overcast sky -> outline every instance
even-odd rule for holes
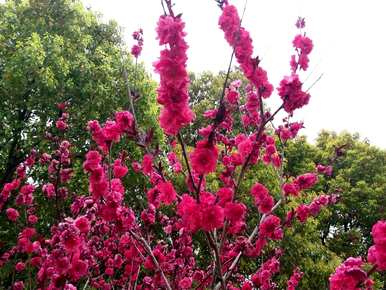
[[[386,114],[385,110],[386,98],[385,88],[386,80],[386,0],[248,0],[247,9],[243,24],[252,35],[255,52],[262,60],[261,64],[268,72],[270,80],[276,88],[282,76],[289,74],[289,59],[293,51],[291,45],[292,40],[297,31],[294,24],[298,16],[306,17],[306,29],[308,36],[313,39],[314,49],[310,56],[310,70],[302,77],[307,79],[305,87],[312,84],[323,72],[323,77],[311,90],[312,97],[309,105],[295,112],[295,120],[304,120],[306,129],[302,131],[311,141],[321,129],[340,131],[344,130],[361,133],[362,138],[368,138],[372,144],[386,148]],[[222,33],[217,24],[220,11],[214,0],[175,0],[175,13],[183,12],[183,18],[186,23],[187,39],[190,46],[188,69],[195,72],[210,70],[215,72],[226,69],[232,51],[225,41]],[[86,6],[103,14],[103,20],[115,19],[125,30],[128,46],[132,45],[131,32],[140,27],[144,30],[144,49],[141,59],[153,73],[152,64],[158,57],[160,48],[155,39],[155,25],[162,10],[159,0],[83,0]],[[272,108],[279,103],[279,96],[272,95],[269,104]],[[242,11],[245,0],[229,0]]]

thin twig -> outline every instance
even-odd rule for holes
[[[87,287],[89,282],[89,278],[88,278],[83,288],[83,290],[85,290]]]
[[[166,287],[168,290],[172,290],[169,280],[167,278],[158,262],[158,261],[154,255],[150,246],[146,240],[143,237],[139,236],[131,230],[129,230],[129,233],[139,242],[140,242],[145,249],[146,251],[152,259],[153,262],[156,267],[160,273],[166,285]]]
[[[319,82],[322,77],[323,77],[324,73],[323,73],[307,88],[305,92],[309,92],[310,90],[311,89]]]
[[[225,278],[222,274],[222,268],[221,263],[219,250],[215,242],[210,234],[211,233],[205,233],[210,245],[214,252],[215,260],[215,264],[216,266],[214,270],[217,270],[217,274],[220,280],[221,289],[226,290]]]
[[[186,150],[185,145],[183,141],[182,137],[180,133],[178,133],[177,137],[181,146],[183,154],[183,155],[187,169],[189,174],[189,178],[191,179],[192,185],[194,190],[197,191],[197,189],[195,185],[193,177],[190,166],[188,159]]]

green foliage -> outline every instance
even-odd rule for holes
[[[334,178],[327,183],[329,187],[341,190],[342,199],[338,204],[331,209],[331,216],[324,220],[320,228],[324,233],[328,233],[323,237],[329,248],[342,257],[345,258],[351,255],[365,255],[367,249],[372,243],[370,234],[372,225],[377,221],[386,217],[385,211],[386,199],[386,152],[368,144],[368,142],[360,140],[358,135],[352,135],[348,133],[337,134],[325,131],[320,134],[316,145],[319,151],[324,152],[331,152],[334,147],[338,147],[346,144],[344,157],[339,159],[334,169]]]
[[[299,265],[305,275],[300,284],[300,289],[308,289],[327,288],[326,280],[340,262],[351,256],[361,256],[365,258],[367,254],[367,250],[372,243],[370,232],[373,224],[378,220],[385,218],[386,169],[385,164],[386,152],[369,144],[368,142],[360,140],[359,135],[346,133],[337,134],[332,132],[322,131],[314,145],[309,144],[304,137],[300,137],[288,143],[285,149],[287,160],[285,172],[295,176],[311,170],[317,164],[328,164],[337,148],[343,147],[342,156],[335,161],[333,174],[332,178],[320,178],[320,182],[313,189],[319,192],[330,193],[337,192],[341,195],[341,199],[336,205],[326,208],[315,218],[310,219],[306,224],[296,224],[294,229],[287,232],[282,244],[286,247],[288,256],[283,257],[282,264],[284,269],[288,269],[287,278],[291,275],[291,265]],[[374,289],[381,289],[382,277],[378,275],[375,282],[380,286]],[[278,281],[285,281],[281,274]],[[309,197],[304,199],[309,201]]]

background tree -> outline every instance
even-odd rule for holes
[[[138,97],[135,105],[137,112],[139,124],[156,127],[155,84],[146,73],[142,65],[134,65],[122,41],[120,30],[115,22],[102,23],[99,17],[84,8],[79,0],[57,0],[21,1],[11,0],[0,4],[0,100],[2,106],[0,113],[0,187],[12,177],[16,167],[25,157],[31,149],[45,147],[43,133],[58,115],[57,103],[68,102],[71,125],[68,137],[78,150],[83,150],[80,144],[84,146],[87,136],[84,129],[88,121],[93,119],[106,120],[116,110],[129,108],[128,84]],[[128,73],[128,81],[124,78],[123,67]]]

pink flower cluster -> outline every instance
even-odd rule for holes
[[[299,34],[295,37],[293,41],[293,45],[295,48],[297,52],[297,57],[294,55],[292,55],[291,60],[291,65],[292,73],[296,71],[298,67],[305,71],[308,69],[309,59],[308,55],[310,54],[313,48],[313,44],[311,39],[304,35]]]
[[[17,205],[31,205],[33,201],[33,194],[35,187],[31,184],[21,186],[22,182],[26,179],[26,172],[34,166],[37,153],[35,150],[31,150],[29,155],[24,162],[20,163],[16,170],[17,176],[12,181],[5,183],[1,191],[0,198],[0,211],[2,209],[10,197],[12,192],[19,190],[19,194],[17,196],[15,201]],[[16,209],[12,209],[7,213],[7,217],[11,220],[16,220],[18,217],[18,213]]]
[[[158,90],[158,95],[157,100],[159,104],[163,105],[159,119],[160,125],[166,134],[171,135],[177,135],[180,129],[190,123],[194,118],[194,114],[189,107],[189,98],[188,91],[189,79],[186,67],[187,56],[186,53],[188,46],[184,39],[185,35],[184,28],[185,24],[180,17],[166,16],[160,16],[157,26],[157,35],[160,45],[167,45],[169,46],[161,51],[160,59],[154,64],[155,70],[160,74],[160,84]]]
[[[284,110],[289,113],[293,113],[293,111],[302,107],[308,104],[310,98],[310,94],[302,90],[302,84],[297,74],[292,74],[291,76],[287,76],[280,82],[280,86],[278,88],[278,93],[283,101]]]
[[[372,229],[371,234],[373,238],[374,244],[368,251],[368,261],[374,265],[376,265],[377,269],[380,271],[385,271],[386,269],[386,222],[385,220],[381,220],[377,222],[377,223],[373,225]]]
[[[269,213],[271,210],[274,204],[274,200],[270,194],[269,193],[268,189],[263,185],[259,183],[256,183],[251,189],[251,194],[253,195],[255,202],[256,207],[258,207],[259,212],[263,214]]]
[[[177,174],[181,172],[182,170],[182,166],[175,153],[173,152],[169,152],[167,155],[168,160],[169,164],[172,168],[174,172],[175,173]]]
[[[247,86],[246,102],[244,106],[242,107],[245,111],[245,114],[242,115],[242,120],[243,124],[245,127],[252,126],[256,126],[260,123],[261,119],[260,112],[260,100],[256,90],[254,90],[252,86]]]
[[[309,61],[308,55],[311,53],[313,47],[312,40],[304,35],[298,34],[293,41],[293,44],[296,50],[298,56],[292,55],[290,64],[291,68],[291,76],[285,76],[277,89],[278,93],[281,98],[283,102],[283,106],[285,111],[291,114],[296,110],[308,104],[310,98],[310,94],[302,89],[302,84],[297,73],[298,69],[307,70]],[[304,19],[302,20],[298,21],[296,26],[302,28],[304,27]]]
[[[66,111],[68,104],[66,103],[60,103],[56,105],[60,111],[60,116],[58,120],[57,120],[55,124],[57,129],[61,131],[64,131],[68,129],[68,123],[69,115]]]
[[[143,48],[143,31],[141,28],[138,30],[133,32],[132,36],[135,41],[137,42],[136,44],[132,46],[131,50],[131,54],[136,58],[138,58]]]
[[[281,226],[281,222],[280,218],[274,215],[271,214],[262,220],[259,226],[259,238],[262,239],[267,238],[265,239],[277,240],[281,240],[283,237],[283,231]]]
[[[363,263],[362,258],[354,258],[350,257],[342,264],[337,268],[335,273],[329,277],[330,286],[330,290],[360,290],[363,283],[367,290],[372,289],[373,281],[367,277],[367,273],[362,269]]]
[[[297,196],[299,195],[300,191],[312,188],[318,181],[318,177],[316,174],[312,173],[307,173],[297,177],[293,182],[289,183],[285,183],[282,188],[285,195],[288,196],[288,195]]]
[[[295,290],[300,281],[303,276],[304,273],[300,271],[301,270],[297,267],[296,267],[293,272],[293,273],[290,278],[287,282],[287,290]]]
[[[225,220],[228,220],[230,224],[228,231],[234,234],[239,232],[245,227],[245,220],[246,208],[244,204],[235,202],[232,202],[233,196],[233,191],[228,188],[222,188],[217,192],[217,196],[205,191],[201,192],[199,201],[186,194],[182,195],[182,199],[179,204],[177,213],[182,217],[183,224],[189,231],[194,232],[200,229],[207,231],[211,231],[223,227]]]
[[[252,275],[251,279],[254,285],[259,289],[266,290],[273,289],[277,286],[272,282],[272,276],[280,271],[280,263],[277,257],[274,256],[263,263],[259,270],[253,275]]]
[[[132,136],[136,134],[135,127],[133,115],[127,111],[120,111],[115,114],[115,120],[108,120],[102,128],[98,121],[94,120],[88,122],[88,127],[92,134],[93,139],[104,152],[108,152],[112,143],[116,143],[120,141],[121,136],[125,133]]]
[[[317,216],[322,208],[328,205],[332,205],[336,203],[337,202],[339,197],[334,194],[330,194],[332,195],[322,195],[318,196],[309,204],[308,205],[304,204],[299,205],[295,210],[295,212],[289,212],[287,216],[287,222],[289,222],[296,216],[297,219],[302,223],[306,222],[309,217],[313,216]]]
[[[265,136],[265,153],[262,158],[265,164],[270,164],[270,163],[277,168],[279,168],[280,167],[282,163],[281,158],[278,152],[276,147],[274,138],[271,136]]]
[[[275,133],[279,135],[281,140],[284,141],[288,141],[286,140],[292,139],[296,137],[300,129],[304,128],[302,122],[295,122],[291,123],[286,123],[284,126],[280,124]]]
[[[252,40],[248,31],[247,31],[241,26],[241,22],[237,10],[235,6],[226,4],[223,8],[222,14],[219,19],[219,26],[224,31],[226,40],[234,50],[236,58],[245,76],[254,86],[258,91],[261,97],[268,98],[271,94],[273,90],[273,86],[269,82],[267,76],[267,72],[259,66],[259,62],[258,58],[253,58],[253,49]]]

